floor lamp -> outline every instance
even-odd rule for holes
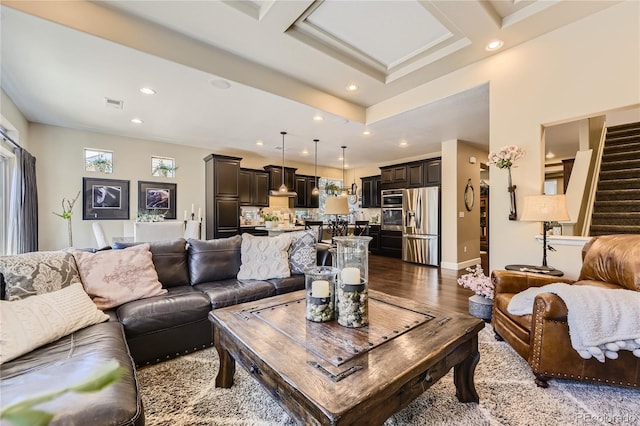
[[[556,269],[547,265],[547,232],[551,227],[551,222],[564,221],[571,220],[567,208],[565,195],[538,195],[536,196],[525,196],[524,203],[523,213],[521,217],[521,221],[536,221],[543,222],[543,255],[542,266],[538,266],[531,268],[542,272],[554,271]]]

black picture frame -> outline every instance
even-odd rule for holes
[[[126,180],[95,178],[83,177],[83,220],[128,220],[130,217],[129,207],[130,181]]]
[[[173,183],[146,181],[138,181],[138,213],[162,213],[166,212],[165,219],[176,219],[177,184]]]

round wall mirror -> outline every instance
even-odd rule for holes
[[[469,178],[464,191],[464,200],[465,206],[467,211],[471,211],[474,205],[475,201],[475,193],[474,188],[471,182],[473,182]]]

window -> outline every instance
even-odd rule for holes
[[[15,157],[12,151],[12,147],[0,138],[0,255],[14,254],[9,249],[10,245],[8,240],[9,236],[10,216],[10,202],[11,184],[13,180],[13,172],[15,161]]]
[[[162,157],[152,156],[151,166],[152,172],[152,176],[161,177],[168,177],[172,178],[175,177],[175,172],[177,168],[175,164],[175,159],[166,157]]]
[[[337,195],[342,187],[343,184],[342,180],[338,180],[325,178],[320,177],[318,182],[318,186],[320,190],[319,201],[319,213],[323,218],[325,207],[326,197],[329,196]]]
[[[99,150],[95,149],[85,148],[84,152],[85,164],[85,171],[105,173],[109,174],[113,172],[113,152],[109,151]]]

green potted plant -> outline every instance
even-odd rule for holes
[[[87,162],[87,167],[92,167],[95,171],[103,173],[112,173],[112,161],[102,156],[93,159]]]
[[[277,222],[279,221],[279,217],[271,213],[265,212],[264,212],[260,214],[260,217],[264,220],[266,229],[267,228],[271,228],[273,226],[273,222]]]
[[[178,167],[176,166],[172,166],[163,162],[164,161],[160,161],[154,168],[152,171],[152,175],[157,176],[170,177],[174,177],[174,172],[176,171]]]
[[[325,191],[327,195],[335,195],[335,196],[339,195],[342,189],[341,187],[336,184],[332,182],[331,183],[327,183],[325,187]]]

